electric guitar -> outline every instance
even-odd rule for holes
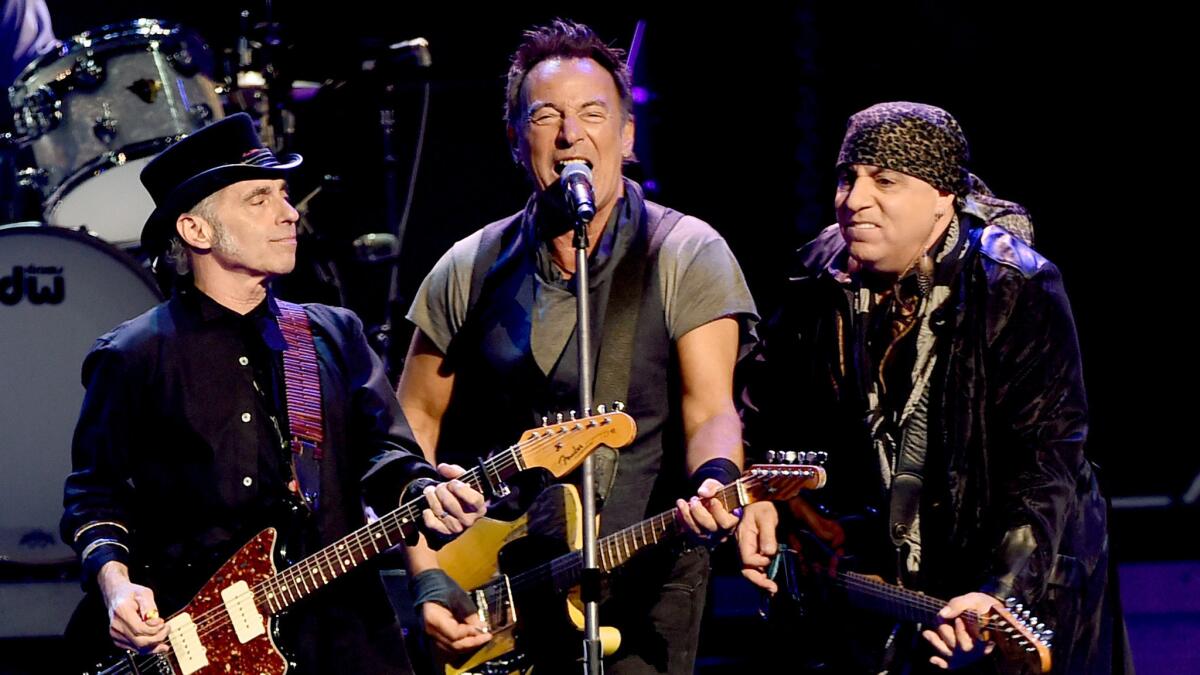
[[[130,652],[96,671],[97,675],[140,674],[179,675],[233,673],[281,675],[289,670],[289,661],[275,644],[278,633],[275,618],[290,607],[369,560],[416,534],[417,522],[427,504],[422,496],[403,505],[280,572],[275,563],[277,532],[274,527],[261,531],[226,561],[185,607],[171,615],[166,622],[170,628],[167,654],[140,655]],[[600,444],[615,448],[627,445],[637,436],[633,418],[617,410],[610,412],[555,423],[524,432],[517,443],[487,459],[458,479],[485,494],[503,493],[505,480],[525,469],[540,468],[560,477],[574,469]]]
[[[554,485],[544,491],[522,517],[508,523],[483,517],[468,531],[437,553],[440,566],[464,588],[469,588],[480,618],[493,638],[475,651],[454,655],[442,664],[446,675],[480,672],[508,673],[513,669],[504,663],[520,646],[521,635],[536,635],[537,646],[553,648],[558,645],[578,652],[578,632],[584,629],[582,606],[575,589],[583,572],[582,541],[582,511],[576,489],[569,485]],[[758,501],[790,499],[802,490],[823,487],[826,477],[823,467],[800,465],[760,465],[751,467],[738,479],[725,487],[715,496],[729,511]],[[672,509],[597,540],[597,564],[603,572],[610,572],[647,547],[681,538],[687,528]],[[600,635],[605,656],[614,653],[620,644],[619,630],[601,626]]]
[[[831,550],[824,538],[807,529],[790,532],[772,571],[784,570],[783,578],[776,579],[782,591],[777,601],[798,604],[800,617],[806,615],[811,604],[841,603],[899,622],[929,627],[939,624],[938,612],[946,606],[947,602],[888,581],[877,575],[854,571],[854,567],[869,567],[862,560],[887,558],[879,555],[858,557]],[[983,613],[967,612],[961,617],[969,625],[974,625],[982,638],[995,644],[998,670],[1005,673],[1049,673],[1051,668],[1051,640],[1054,633],[1032,611],[1011,598],[1002,606],[994,607]],[[880,531],[880,517],[877,512],[830,521],[819,515],[818,519],[836,523],[852,551],[854,541],[865,542]],[[826,530],[818,524],[813,530]]]

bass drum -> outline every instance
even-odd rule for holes
[[[26,223],[0,227],[0,381],[0,532],[0,570],[33,572],[40,567],[74,562],[75,554],[57,535],[62,510],[64,480],[71,469],[71,440],[85,390],[81,384],[81,363],[97,337],[160,302],[161,295],[151,275],[127,254],[91,235],[62,228]]]

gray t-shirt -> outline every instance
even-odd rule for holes
[[[755,306],[738,263],[722,237],[708,224],[694,217],[684,216],[662,242],[657,267],[668,334],[674,342],[692,330],[724,316],[737,316],[742,327],[741,343],[753,341],[753,327],[758,318]],[[423,281],[406,317],[423,331],[442,352],[446,353],[453,338],[461,328],[467,315],[474,262],[482,236],[482,229],[453,244]],[[576,304],[574,295],[558,280],[546,280],[539,272],[534,278],[534,301],[531,339],[533,355],[543,373],[550,374],[574,331]]]

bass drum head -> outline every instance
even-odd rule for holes
[[[0,565],[50,565],[74,562],[75,554],[58,536],[58,524],[61,517],[64,481],[71,469],[71,441],[84,393],[81,378],[81,363],[97,338],[121,323],[140,314],[162,300],[153,278],[128,255],[95,237],[77,231],[34,224],[0,226],[0,364],[0,492]]]

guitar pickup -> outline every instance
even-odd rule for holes
[[[470,593],[477,608],[476,615],[489,632],[496,632],[515,624],[517,619],[516,606],[512,599],[512,590],[508,575],[502,575],[503,587],[498,587],[498,581],[494,581]]]
[[[254,594],[245,580],[241,580],[221,590],[222,600],[236,635],[240,643],[244,644],[261,635],[265,634],[265,622],[254,601]]]
[[[189,614],[181,613],[168,620],[167,624],[170,628],[168,639],[180,668],[181,675],[190,675],[209,665],[206,650],[199,637],[197,629]]]

